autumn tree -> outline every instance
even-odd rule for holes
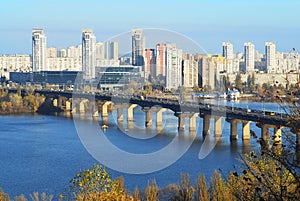
[[[92,169],[88,168],[76,174],[76,176],[70,181],[70,185],[69,192],[61,196],[61,200],[91,201],[96,200],[103,201],[133,200],[133,197],[127,193],[124,186],[124,182],[123,178],[112,179],[110,175],[106,170],[106,168],[99,165],[94,165]]]
[[[241,91],[243,87],[242,82],[241,76],[239,72],[236,76],[235,83],[236,88],[240,91]]]

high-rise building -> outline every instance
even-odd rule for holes
[[[188,87],[193,87],[198,85],[198,63],[199,62],[195,61],[193,54],[183,53],[182,72],[183,70],[183,86]]]
[[[49,47],[51,48],[47,48],[47,58],[56,58],[57,56],[57,49],[53,47]]]
[[[36,72],[46,70],[47,66],[46,67],[47,48],[46,40],[46,36],[44,33],[43,29],[33,29],[32,32],[32,60],[33,72]]]
[[[276,70],[276,47],[274,43],[270,42],[266,42],[265,45],[265,54],[266,62],[267,72],[270,73],[277,73]]]
[[[227,42],[223,42],[222,44],[223,48],[223,57],[224,57],[228,60],[230,60],[234,58],[233,49],[233,45],[231,43]]]
[[[166,88],[169,89],[176,89],[180,86],[182,86],[182,57],[183,53],[181,49],[176,48],[176,44],[166,44],[166,71],[165,69],[166,75]]]
[[[165,71],[166,59],[166,44],[160,43],[161,44],[157,44],[156,47],[156,76],[164,76],[166,75]]]
[[[72,46],[68,47],[67,52],[67,57],[74,58],[81,58],[82,56],[81,57],[82,53],[82,48],[81,48],[82,46],[80,45],[76,47]]]
[[[223,57],[225,57],[227,61],[226,66],[226,71],[227,73],[231,73],[235,72],[233,70],[234,59],[233,46],[231,43],[227,42],[223,42],[222,44],[223,48]]]
[[[104,59],[104,43],[100,42],[97,42],[96,45],[96,59]]]
[[[217,88],[219,89],[223,87],[224,66],[226,66],[226,64],[227,60],[221,54],[217,55],[213,55],[209,54],[205,56],[202,56],[199,60],[198,66],[199,78],[198,77],[199,86],[203,88],[213,89]]]
[[[142,29],[135,29],[133,30],[132,31],[132,65],[137,66],[143,66],[144,64],[144,57],[145,41],[145,37],[144,37]]]
[[[252,73],[254,72],[255,60],[255,55],[254,55],[255,53],[254,44],[250,43],[251,42],[248,42],[244,43],[244,55],[245,63],[246,73]]]
[[[156,75],[156,62],[155,49],[147,49],[149,48],[145,49],[145,77],[147,80],[150,74],[153,77],[157,76]]]
[[[90,30],[84,29],[82,32],[82,63],[83,79],[88,80],[95,78],[95,74],[96,56],[96,38],[92,30]]]
[[[109,41],[105,43],[105,45],[104,58],[108,60],[118,60],[118,42],[114,41]]]

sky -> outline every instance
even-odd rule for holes
[[[98,41],[104,41],[119,34],[130,31],[135,28],[153,28],[173,31],[189,38],[199,45],[208,53],[216,54],[222,52],[222,42],[229,41],[234,45],[234,52],[243,51],[243,42],[253,42],[256,49],[262,53],[264,52],[264,42],[269,41],[276,43],[277,51],[288,52],[293,48],[300,53],[300,1],[296,0],[225,0],[186,0],[182,1],[172,0],[131,1],[111,0],[102,1],[98,0],[51,0],[5,0],[0,2],[0,54],[31,54],[31,32],[33,28],[43,28],[47,38],[47,46],[61,49],[73,45],[79,45],[81,41],[81,33],[84,28],[93,29]]]

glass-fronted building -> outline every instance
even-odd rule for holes
[[[141,83],[143,82],[142,75],[141,66],[119,66],[117,67],[96,67],[97,77],[98,84],[99,88],[106,90],[111,89],[121,89],[125,86],[124,85],[128,84],[132,81],[133,81],[137,83]]]

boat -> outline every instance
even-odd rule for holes
[[[226,95],[226,98],[232,100],[238,100],[236,99],[240,98],[240,92],[236,89],[231,89],[230,91],[229,89]]]
[[[106,125],[102,125],[101,128],[105,130],[109,127]]]

